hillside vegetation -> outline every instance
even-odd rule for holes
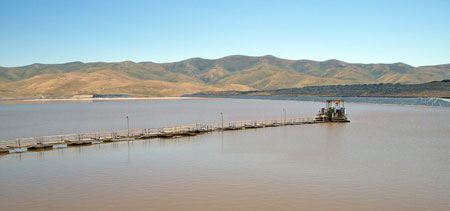
[[[168,63],[160,63],[146,62],[136,63],[128,61],[124,62],[105,63],[101,62],[93,63],[74,62],[63,64],[34,64],[27,66],[10,68],[0,67],[0,98],[32,98],[43,97],[47,98],[68,97],[78,94],[127,94],[137,96],[176,96],[198,92],[235,90],[240,91],[294,88],[309,86],[392,83],[414,84],[447,79],[450,78],[450,64],[418,67],[414,67],[403,63],[385,64],[360,64],[348,63],[336,60],[329,60],[321,62],[306,60],[290,60],[282,59],[271,56],[253,57],[236,55],[213,60],[198,58],[194,58],[178,62]]]
[[[301,96],[305,97],[309,96],[320,97],[418,97],[441,98],[450,98],[450,80],[445,80],[441,81],[436,81],[420,84],[366,84],[344,85],[306,86],[308,87],[256,91],[208,91],[194,94],[189,96],[254,96]]]

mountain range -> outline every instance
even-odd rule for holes
[[[308,86],[331,85],[368,84],[390,83],[413,84],[450,79],[450,64],[415,67],[403,63],[381,64],[371,64],[349,63],[337,60],[318,61],[306,60],[290,60],[278,58],[270,55],[258,57],[235,55],[216,59],[193,58],[177,62],[167,63],[142,62],[136,63],[131,61],[106,63],[102,62],[89,63],[75,62],[60,64],[35,64],[19,67],[0,67],[0,99],[29,98],[62,98],[85,94],[98,94],[102,95],[123,94],[138,96],[177,96],[200,92],[233,90],[243,91],[294,88]]]

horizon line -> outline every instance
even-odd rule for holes
[[[138,64],[141,63],[150,63],[161,64],[174,63],[186,61],[192,59],[215,60],[223,59],[224,58],[236,56],[249,57],[274,57],[278,59],[286,60],[291,61],[304,61],[323,62],[335,60],[336,61],[343,62],[349,64],[399,64],[399,63],[403,64],[408,65],[415,68],[418,67],[434,66],[445,65],[450,64],[450,63],[432,64],[415,66],[401,61],[389,63],[377,62],[364,63],[362,62],[348,62],[341,60],[332,58],[330,59],[323,60],[301,59],[287,59],[279,57],[269,54],[259,56],[255,56],[240,54],[233,54],[231,55],[214,58],[192,57],[180,60],[168,62],[154,62],[149,60],[145,61],[136,61],[131,60],[115,61],[79,61],[81,60],[75,61],[71,61],[59,63],[41,63],[37,62],[25,65],[15,66],[0,66],[0,67],[5,68],[18,68],[30,66],[35,65],[61,65],[73,63],[80,63],[84,64],[97,63],[119,63],[130,62]]]

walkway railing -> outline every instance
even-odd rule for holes
[[[36,137],[22,138],[6,140],[0,140],[0,150],[6,151],[4,150],[19,148],[26,148],[36,146],[67,144],[84,144],[117,141],[154,138],[175,137],[191,135],[195,135],[199,133],[221,130],[233,130],[280,126],[289,125],[308,124],[315,123],[314,118],[290,118],[286,119],[253,120],[225,122],[223,123],[216,123],[204,124],[200,123],[181,126],[154,128],[146,128],[126,130],[108,131],[90,133],[57,135]]]

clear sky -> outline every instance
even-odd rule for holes
[[[193,57],[199,57],[212,59],[237,54],[254,56],[271,55],[288,59],[304,59],[319,60],[336,59],[356,63],[387,63],[402,62],[417,66],[450,63],[450,0],[368,0],[348,1],[340,0],[320,1],[240,0],[178,1],[164,0],[160,1],[66,0],[28,0],[0,0],[0,66],[20,66],[35,63],[62,63],[75,61],[90,62],[102,61],[106,62],[131,60],[137,62],[145,61],[162,62],[178,61]]]

